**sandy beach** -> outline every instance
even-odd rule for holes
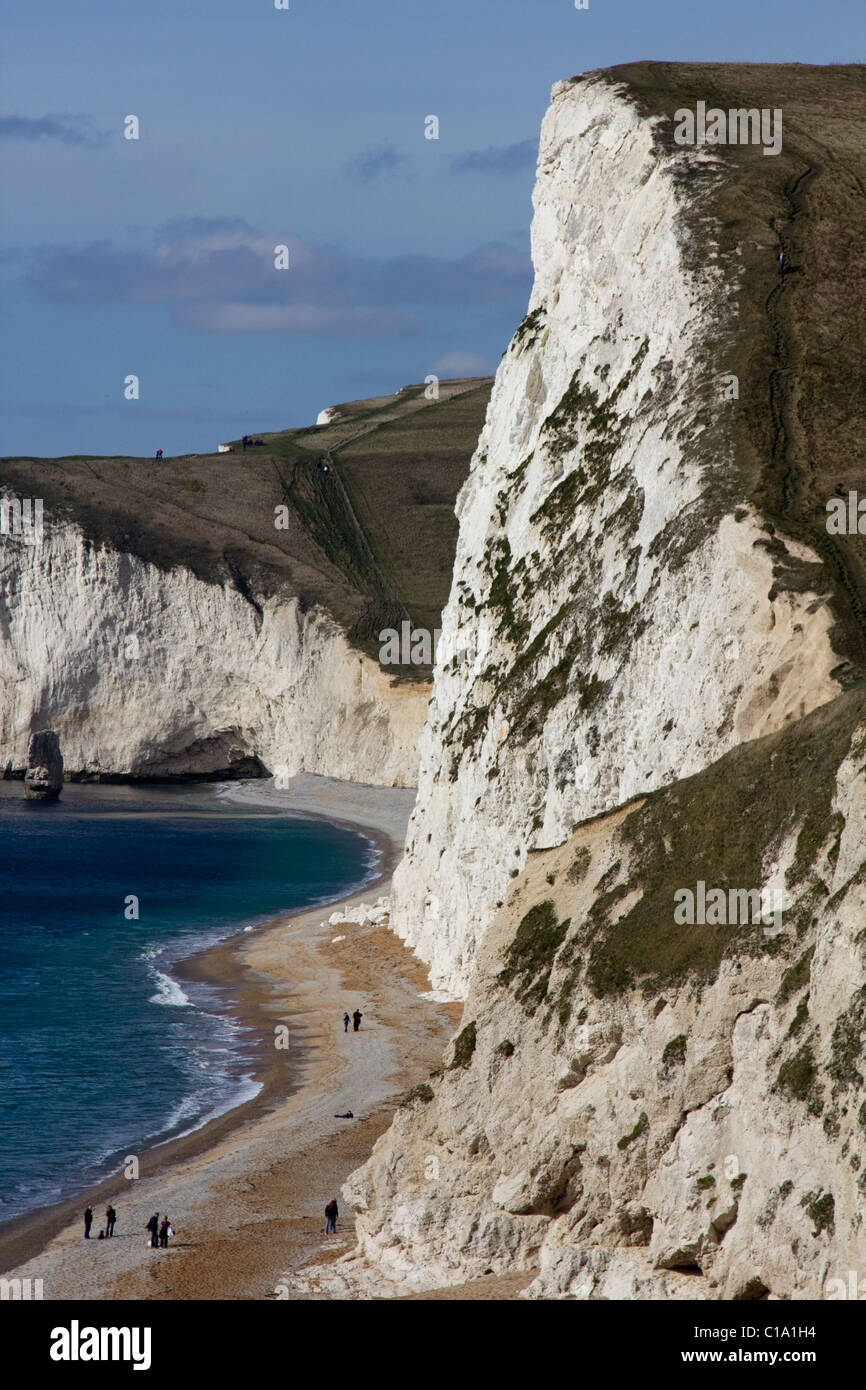
[[[444,1045],[459,1022],[461,1006],[422,998],[430,988],[425,969],[385,925],[327,922],[331,912],[387,894],[414,797],[412,790],[349,786],[326,779],[302,775],[283,791],[253,783],[220,789],[224,798],[319,816],[363,830],[380,849],[380,877],[346,899],[265,924],[181,964],[175,973],[230,984],[236,1014],[260,1036],[259,1095],[191,1134],[141,1154],[138,1179],[116,1175],[72,1200],[11,1223],[0,1232],[0,1270],[7,1276],[42,1280],[44,1299],[260,1299],[272,1297],[282,1272],[335,1257],[354,1247],[353,1221],[340,1217],[336,1236],[323,1236],[323,1207],[353,1169],[365,1160],[403,1094],[439,1063]],[[119,1212],[114,1239],[84,1241],[81,1215],[88,1202],[95,1209],[94,1234],[109,1199]],[[168,1214],[177,1233],[168,1250],[149,1250],[144,1226],[154,1211]],[[344,1033],[342,1017],[358,1007],[364,1015],[360,1031]],[[335,1118],[350,1109],[354,1120]]]

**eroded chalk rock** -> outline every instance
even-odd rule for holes
[[[45,730],[33,734],[30,740],[25,778],[25,795],[31,799],[46,801],[56,801],[59,797],[63,784],[63,761],[58,737],[55,731]]]

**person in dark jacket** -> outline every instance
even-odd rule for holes
[[[150,1244],[152,1248],[158,1248],[159,1240],[159,1214],[157,1211],[150,1219],[147,1224],[146,1229],[150,1235]]]
[[[339,1214],[337,1200],[333,1199],[325,1206],[326,1225],[324,1229],[325,1234],[336,1232],[336,1220]]]
[[[159,1228],[159,1244],[161,1248],[167,1248],[169,1234],[174,1235],[173,1229],[167,1216],[164,1216]]]
[[[350,1020],[350,1016],[348,1012],[345,1012],[343,1020],[344,1026],[344,1032],[347,1032]]]
[[[84,1212],[84,1238],[89,1240],[93,1219],[93,1210],[89,1205]]]
[[[356,1033],[359,1029],[361,1020],[363,1016],[360,1010],[356,1009],[352,1015],[353,1021],[353,1028]]]
[[[108,1205],[106,1209],[106,1221],[105,1234],[107,1238],[113,1236],[116,1219],[116,1212],[112,1205]]]

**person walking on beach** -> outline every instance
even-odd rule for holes
[[[325,1206],[326,1225],[324,1229],[325,1234],[332,1233],[336,1233],[336,1220],[339,1214],[337,1200],[333,1199]]]
[[[174,1232],[167,1216],[164,1216],[163,1220],[159,1228],[159,1245],[163,1248],[167,1248],[169,1235],[173,1235]]]
[[[113,1236],[116,1219],[116,1210],[109,1204],[106,1209],[106,1219],[105,1236],[109,1237]]]
[[[347,1032],[350,1020],[350,1016],[348,1012],[345,1012],[343,1020],[344,1026],[344,1032]]]
[[[84,1238],[89,1240],[93,1219],[93,1210],[89,1205],[84,1212]]]
[[[150,1235],[150,1244],[151,1248],[158,1248],[159,1236],[159,1214],[157,1211],[150,1219],[147,1224],[146,1229]]]
[[[356,1009],[352,1015],[353,1021],[353,1028],[356,1033],[359,1029],[361,1020],[363,1016],[360,1010]]]

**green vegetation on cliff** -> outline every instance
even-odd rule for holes
[[[482,427],[492,382],[488,377],[439,382],[440,400],[427,401],[423,386],[408,387],[396,395],[340,405],[331,424],[259,434],[265,445],[244,450],[236,440],[234,452],[159,459],[70,457],[57,459],[0,459],[0,485],[20,495],[42,497],[47,515],[75,520],[93,543],[136,555],[166,570],[182,564],[210,582],[230,583],[249,599],[283,589],[296,595],[305,609],[318,604],[333,614],[355,644],[376,657],[379,631],[405,620],[434,632],[450,588],[457,533],[454,505]],[[286,507],[286,527],[275,526],[277,507]],[[403,675],[430,674],[412,666]]]

